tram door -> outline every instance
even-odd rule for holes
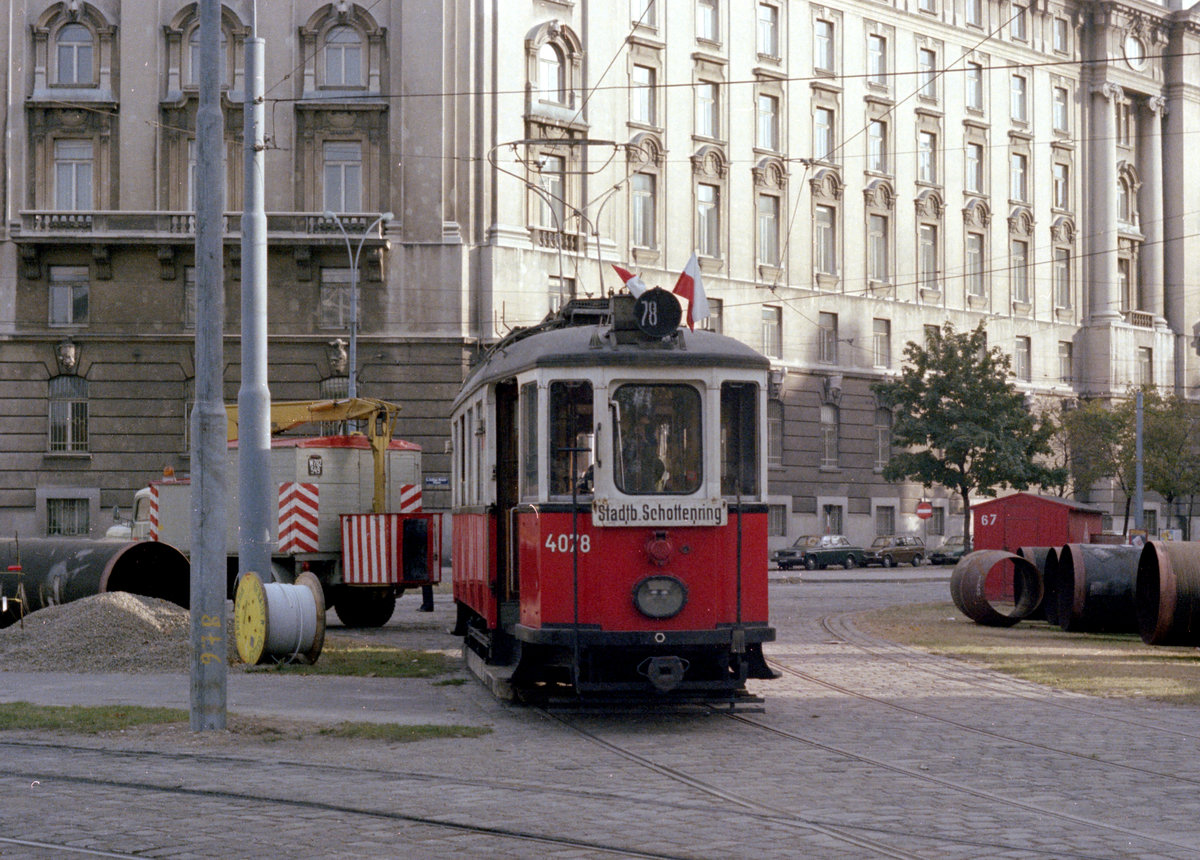
[[[513,524],[513,510],[519,502],[518,413],[518,390],[515,381],[499,383],[495,388],[496,411],[496,514],[497,518],[496,539],[497,574],[499,586],[498,598],[501,604],[518,598],[518,576],[515,568],[517,555],[512,541],[516,537],[509,532]]]

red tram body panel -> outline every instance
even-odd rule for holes
[[[655,530],[635,527],[615,529],[592,528],[588,517],[579,517],[579,604],[587,608],[587,622],[608,631],[711,630],[737,616],[737,580],[726,573],[737,569],[735,525]],[[571,513],[520,515],[521,625],[531,629],[574,623],[572,530]],[[634,587],[644,577],[666,573],[679,578],[690,594],[704,595],[704,600],[690,600],[676,616],[650,620],[637,612],[632,599]],[[742,596],[742,619],[766,624],[767,620],[766,577],[744,576]],[[766,553],[766,514],[743,515],[743,555],[747,560]],[[645,550],[658,534],[671,548],[665,564],[657,565]]]
[[[766,466],[766,358],[730,337],[679,328],[679,307],[674,297],[656,288],[635,299],[628,295],[572,302],[538,326],[515,332],[490,350],[469,374],[452,415],[453,589],[458,615],[456,624],[472,669],[510,673],[512,691],[525,698],[651,698],[660,701],[757,701],[746,688],[747,680],[777,677],[764,660],[762,645],[775,639],[768,616]]]

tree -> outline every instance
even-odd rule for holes
[[[1132,403],[1124,401],[1111,404],[1096,400],[1085,400],[1074,410],[1064,415],[1063,422],[1069,439],[1071,476],[1077,493],[1085,493],[1101,480],[1112,478],[1125,496],[1126,520],[1134,481],[1134,415]]]
[[[1143,392],[1143,458],[1144,488],[1160,495],[1165,501],[1169,519],[1176,500],[1184,497],[1193,498],[1200,490],[1200,459],[1197,455],[1196,434],[1200,424],[1200,405],[1174,395],[1164,397],[1151,390]]]
[[[905,348],[906,364],[899,377],[872,385],[881,402],[893,409],[893,442],[904,450],[891,456],[882,473],[887,481],[916,480],[926,487],[939,484],[959,496],[963,507],[963,535],[969,546],[971,518],[970,497],[973,492],[992,497],[1002,486],[1023,490],[1035,485],[1048,486],[1064,482],[1063,469],[1045,466],[1040,460],[1049,456],[1053,424],[1036,418],[1027,407],[1024,398],[1010,380],[1011,359],[996,347],[988,348],[982,323],[971,332],[957,332],[950,322],[928,336],[924,345],[909,341]]]

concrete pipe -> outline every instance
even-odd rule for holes
[[[1193,542],[1150,541],[1142,549],[1138,560],[1135,599],[1138,630],[1144,642],[1151,645],[1200,645],[1200,544]]]
[[[979,550],[964,556],[956,565],[951,577],[951,596],[957,608],[966,616],[981,625],[1003,627],[1012,626],[1028,616],[1042,600],[1042,586],[1039,572],[1032,562],[1018,555],[1001,550]]]
[[[1052,547],[1020,547],[1016,550],[1018,555],[1033,563],[1042,580],[1042,588],[1043,592],[1042,599],[1027,617],[1031,620],[1042,620],[1046,618],[1047,604],[1049,600],[1049,586],[1046,580],[1046,567],[1053,555],[1056,563],[1057,549]]]
[[[21,617],[44,607],[110,591],[122,591],[168,600],[187,609],[190,595],[189,586],[190,567],[187,557],[170,545],[151,541],[135,542],[101,539],[24,538],[0,541],[0,593],[8,609],[0,614],[0,627],[14,623]]]
[[[1141,548],[1121,545],[1087,544],[1067,544],[1059,552],[1057,573],[1057,623],[1062,629],[1072,632],[1136,632],[1138,628],[1134,592]]]

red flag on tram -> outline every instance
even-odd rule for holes
[[[679,278],[673,290],[674,294],[688,299],[687,321],[689,328],[694,330],[694,323],[709,317],[709,308],[703,287],[698,259],[698,256],[694,253],[689,260]]]
[[[619,266],[613,265],[614,269],[630,292],[635,298],[641,295],[647,288],[641,277]]]

